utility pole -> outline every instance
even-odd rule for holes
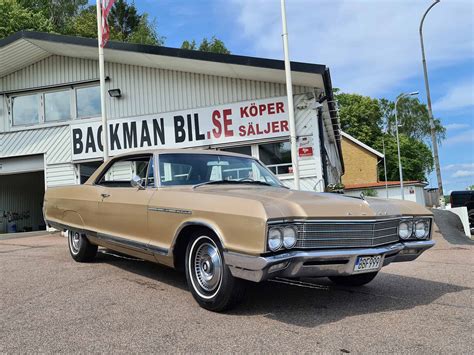
[[[292,84],[291,67],[289,58],[288,37],[286,15],[285,0],[281,0],[281,5],[282,27],[283,31],[282,35],[284,51],[285,72],[286,76],[286,82],[288,105],[288,111],[290,135],[292,165],[294,180],[294,185],[296,190],[300,189],[299,171],[298,162],[297,143],[296,128],[294,112],[294,108]]]
[[[419,30],[420,39],[422,56],[422,60],[424,75],[425,86],[427,98],[428,113],[430,122],[430,129],[433,151],[433,155],[434,159],[437,178],[439,195],[442,197],[444,196],[442,181],[440,164],[439,160],[438,147],[435,128],[434,120],[432,110],[430,91],[428,77],[427,69],[424,46],[423,37],[423,25],[425,18],[428,13],[440,0],[435,0],[428,8],[425,12],[421,20]]]

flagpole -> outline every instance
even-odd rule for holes
[[[109,155],[108,148],[108,139],[107,120],[105,98],[105,72],[104,55],[104,51],[102,45],[102,16],[101,5],[100,0],[96,0],[97,14],[98,41],[99,59],[99,68],[100,86],[101,106],[102,128],[102,141],[104,161],[108,159]]]
[[[294,108],[292,84],[291,69],[289,57],[288,41],[288,37],[286,15],[285,0],[281,0],[281,7],[282,25],[283,31],[282,36],[283,40],[284,54],[286,81],[288,105],[288,110],[290,134],[291,152],[292,165],[294,180],[294,186],[296,190],[300,189],[299,171],[298,162],[297,145],[296,128],[294,112]]]

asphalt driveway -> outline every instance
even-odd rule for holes
[[[165,267],[103,251],[93,264],[78,264],[69,257],[66,239],[56,234],[25,238],[0,240],[0,352],[212,352],[286,352],[363,353],[372,352],[473,353],[473,285],[474,257],[472,244],[448,241],[436,233],[437,246],[414,262],[393,264],[385,268],[371,284],[360,288],[335,287],[325,279],[308,279],[289,285],[286,280],[277,280],[251,286],[244,304],[227,314],[215,314],[199,308],[187,290],[184,275]]]

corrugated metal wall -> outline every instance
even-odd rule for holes
[[[107,96],[108,118],[120,118],[192,108],[216,105],[233,102],[286,95],[286,86],[282,84],[222,77],[111,63],[106,63],[106,74],[112,79],[107,82],[107,88],[120,88],[123,96],[119,99]],[[0,133],[0,157],[45,153],[47,186],[77,183],[77,176],[71,161],[69,125],[62,126],[14,132]],[[12,90],[67,83],[98,78],[98,61],[56,56],[51,56],[43,60],[13,74],[0,78],[0,89],[5,90]],[[314,135],[314,139],[318,140],[315,110],[296,111],[298,135]],[[314,159],[304,159],[299,163],[302,177],[307,178],[312,190],[322,175],[319,158],[319,152],[315,150]],[[314,91],[308,87],[294,86],[295,95]],[[6,131],[11,130],[5,109],[2,121]],[[305,100],[305,96],[298,96],[296,100],[296,106]]]
[[[284,84],[239,79],[151,68],[112,63],[106,63],[106,74],[111,79],[106,83],[107,89],[120,88],[123,96],[119,99],[106,97],[107,110],[109,118],[119,118],[193,108],[210,106],[233,102],[286,95],[286,88]],[[0,79],[0,89],[4,91],[68,83],[76,81],[98,79],[98,61],[58,56],[51,56],[41,61]],[[294,94],[313,91],[310,87],[294,86]]]
[[[16,221],[18,231],[22,231],[24,227],[29,227],[36,231],[44,222],[42,214],[42,208],[44,192],[44,177],[43,172],[34,172],[32,173],[22,174],[4,175],[0,176],[0,205],[2,209],[0,212],[0,233],[5,233],[7,228],[6,224],[7,220],[3,216],[4,211],[9,211],[18,213],[29,212],[30,217],[23,220]]]

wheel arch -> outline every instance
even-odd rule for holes
[[[225,245],[222,232],[216,225],[208,221],[200,220],[193,220],[191,221],[187,221],[180,225],[175,234],[170,250],[171,255],[173,259],[173,264],[175,268],[180,270],[184,268],[185,255],[187,246],[193,233],[194,232],[200,230],[207,230],[211,232],[216,236],[220,243],[222,248],[225,250]]]

